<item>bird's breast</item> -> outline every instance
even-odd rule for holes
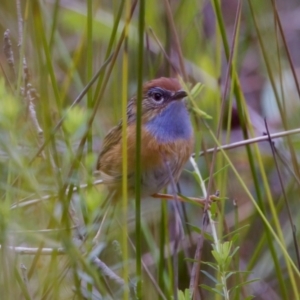
[[[181,101],[173,101],[164,109],[145,124],[147,131],[155,137],[158,142],[162,143],[166,143],[173,142],[179,139],[188,140],[192,138],[193,133],[189,115],[186,108],[184,103]]]
[[[172,178],[176,182],[178,181],[180,174],[185,164],[191,155],[193,148],[193,137],[188,140],[178,138],[176,141],[165,143],[160,143],[148,132],[143,131],[144,137],[142,138],[141,161],[142,181],[143,193],[148,194],[156,193],[171,182]]]

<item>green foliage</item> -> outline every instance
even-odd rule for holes
[[[216,271],[216,277],[212,276],[209,272],[202,270],[201,272],[214,282],[215,287],[211,287],[205,284],[202,284],[201,287],[209,291],[214,294],[222,296],[223,299],[233,299],[238,295],[234,295],[235,292],[239,290],[240,287],[248,285],[260,279],[255,279],[242,282],[236,285],[232,288],[227,291],[227,283],[231,276],[242,274],[244,272],[236,271],[231,271],[230,265],[233,265],[233,258],[239,249],[239,247],[232,248],[234,243],[231,241],[225,241],[227,242],[220,243],[216,245],[212,243],[213,250],[211,251],[216,263],[210,262],[201,262]],[[248,296],[247,299],[252,299],[252,296]]]
[[[241,143],[253,137],[262,137],[266,130],[263,119],[266,115],[270,134],[299,128],[298,58],[299,40],[296,29],[285,21],[293,21],[299,5],[295,0],[279,1],[248,0],[244,1],[183,1],[125,1],[14,1],[2,0],[0,6],[0,36],[8,29],[14,60],[7,58],[9,43],[1,38],[0,48],[5,50],[0,57],[0,299],[136,299],[139,293],[141,299],[194,299],[199,288],[205,299],[251,299],[260,295],[262,289],[269,298],[300,300],[299,271],[295,245],[299,240],[299,232],[292,229],[299,228],[298,203],[300,170],[298,161],[300,150],[298,135],[288,135],[273,139],[277,154],[272,154],[270,142],[258,142],[246,146]],[[186,203],[173,204],[150,198],[142,201],[141,206],[130,199],[105,203],[108,188],[103,184],[93,185],[95,167],[104,136],[118,121],[127,104],[126,99],[135,93],[142,82],[156,77],[178,75],[188,95],[187,103],[195,131],[195,155],[180,178],[180,192]],[[221,192],[208,211],[203,212],[203,205],[188,197],[204,198],[217,190]],[[193,284],[192,271],[199,261],[200,256],[200,275],[194,290],[187,289]],[[100,68],[100,74],[82,97],[77,98]],[[235,147],[214,153],[214,147],[232,143]],[[146,5],[144,12],[140,11],[142,2]],[[32,88],[37,94],[29,94]]]
[[[17,117],[20,110],[20,104],[19,104],[17,99],[8,91],[5,85],[4,79],[0,77],[0,123],[2,128],[11,129],[15,122]]]
[[[76,138],[76,134],[80,136],[84,130],[84,125],[86,124],[87,118],[87,111],[81,107],[76,106],[71,109],[67,111],[67,114],[65,119],[63,125],[65,129],[68,133]]]
[[[178,300],[191,300],[192,298],[192,296],[189,289],[185,289],[184,291],[178,291]]]

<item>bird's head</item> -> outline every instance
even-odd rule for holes
[[[144,123],[150,120],[154,117],[159,114],[173,102],[175,101],[179,101],[186,97],[187,93],[183,90],[179,82],[176,78],[171,78],[161,77],[145,83],[143,87],[142,110],[142,118]],[[136,110],[137,98],[133,97],[130,101],[128,105],[128,117],[129,121],[136,119]]]

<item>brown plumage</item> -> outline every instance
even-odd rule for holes
[[[175,183],[179,178],[180,174],[193,149],[193,133],[188,114],[184,103],[181,101],[186,95],[177,79],[173,78],[166,78],[162,77],[148,82],[143,86],[142,115],[142,125],[141,166],[142,176],[141,180],[142,190],[142,196],[148,196],[157,193],[164,187],[169,184],[173,177]],[[121,189],[122,167],[122,120],[118,125],[111,130],[104,139],[102,150],[98,158],[97,169],[101,172],[108,184],[111,190],[116,190],[118,195]],[[128,124],[127,130],[128,158],[128,191],[131,196],[134,196],[135,186],[135,180],[134,176],[136,160],[135,156],[136,150],[136,96],[129,101],[127,110]]]

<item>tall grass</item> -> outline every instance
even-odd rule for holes
[[[282,6],[280,1],[199,1],[195,0],[157,1],[3,1],[0,5],[0,33],[4,37],[2,43],[0,87],[0,192],[0,299],[252,299],[300,299],[300,268],[298,242],[299,146],[298,138],[299,128],[298,42],[296,31],[288,24],[300,7],[292,0],[284,1],[289,6]],[[159,76],[178,76],[188,93],[188,104],[195,135],[195,154],[182,174],[178,188],[187,202],[181,205],[150,198],[140,199],[141,192],[138,183],[136,199],[129,199],[127,193],[127,177],[123,177],[123,197],[116,205],[104,204],[107,192],[104,185],[95,183],[94,169],[103,137],[121,118],[125,119],[127,99],[136,92],[140,104],[143,82]],[[208,197],[215,194],[216,201],[204,209],[187,197]],[[123,149],[123,173],[127,173],[127,164],[126,139],[122,139]],[[140,159],[136,165],[137,183],[140,177]],[[232,149],[221,146],[241,141]],[[138,104],[138,130],[141,125],[140,108]],[[137,145],[141,146],[141,137],[138,133]],[[264,143],[255,138],[265,136]]]

